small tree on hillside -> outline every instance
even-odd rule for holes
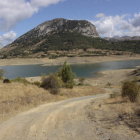
[[[72,75],[71,67],[68,65],[67,64],[65,60],[62,71],[62,78],[63,82],[67,83],[67,82],[73,78]]]

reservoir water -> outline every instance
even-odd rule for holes
[[[87,64],[71,65],[73,73],[74,71],[79,79],[79,77],[84,77],[88,78],[97,77],[97,76],[96,72],[100,71],[109,70],[126,69],[131,69],[137,67],[135,66],[140,66],[140,59],[136,60],[132,60],[118,61],[107,62],[91,64]],[[40,76],[42,72],[43,73],[48,75],[50,72],[53,73],[54,73],[59,70],[60,67],[63,67],[61,66],[51,66],[33,65],[17,65],[13,66],[1,66],[0,69],[6,69],[4,70],[8,73],[3,76],[10,79],[11,79],[15,78],[19,76],[23,77],[29,77]]]

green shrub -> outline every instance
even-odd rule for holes
[[[19,76],[16,78],[11,80],[11,82],[14,82],[25,83],[29,84],[30,82],[26,80],[26,79]]]
[[[122,97],[128,97],[131,102],[135,102],[136,101],[139,94],[139,87],[137,82],[133,81],[131,81],[127,80],[123,82],[122,89]]]
[[[66,83],[64,86],[67,88],[68,88],[72,89],[74,85],[75,84],[70,83]]]
[[[60,96],[64,96],[64,93],[60,93]]]
[[[32,83],[35,84],[33,85],[40,86],[41,83],[38,81],[36,81]]]
[[[111,87],[112,84],[109,82],[106,84],[106,86]]]
[[[56,76],[57,78],[58,83],[60,87],[64,87],[65,84],[64,83],[60,77]]]
[[[44,78],[42,78],[42,82],[41,87],[42,87],[49,90],[51,94],[59,94],[60,90],[60,87],[59,82],[57,76],[51,73],[50,74],[48,77]]]
[[[72,80],[76,77],[75,73],[73,73],[70,66],[68,64],[67,66],[66,60],[63,65],[63,68],[62,66],[56,74],[56,75],[62,79],[63,83],[66,83],[62,85],[65,87],[68,88],[73,88],[74,84],[74,80]]]

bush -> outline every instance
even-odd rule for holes
[[[25,83],[29,84],[31,82],[28,82],[25,78],[21,78],[19,75],[17,78],[11,80],[11,82],[14,82]]]
[[[8,79],[4,79],[3,82],[4,83],[10,83],[12,82]]]
[[[137,82],[136,81],[132,81],[126,80],[128,81],[124,81],[122,87],[122,97],[128,97],[131,102],[135,102],[137,100],[139,93],[139,87]]]
[[[42,82],[41,87],[42,87],[49,90],[51,94],[59,94],[60,90],[60,85],[59,84],[58,77],[55,75],[51,73],[50,74],[48,77],[44,78],[42,78]]]
[[[106,84],[106,86],[111,87],[112,84],[109,82]]]
[[[32,83],[35,84],[33,85],[40,86],[41,83],[38,81],[36,81]]]
[[[67,88],[71,88],[72,89],[74,85],[75,84],[70,83],[66,83],[65,86]]]
[[[86,78],[80,78],[79,81],[83,86],[83,83],[85,79]]]

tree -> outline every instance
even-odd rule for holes
[[[73,81],[73,80],[75,76],[71,69],[70,65],[67,65],[67,63],[65,60],[62,70],[62,79],[64,83],[68,83],[69,81]]]
[[[74,83],[73,79],[76,77],[75,73],[72,72],[70,65],[67,65],[67,62],[65,61],[62,68],[61,67],[57,73],[56,73],[62,80],[65,84],[65,86],[69,88],[73,88]]]

